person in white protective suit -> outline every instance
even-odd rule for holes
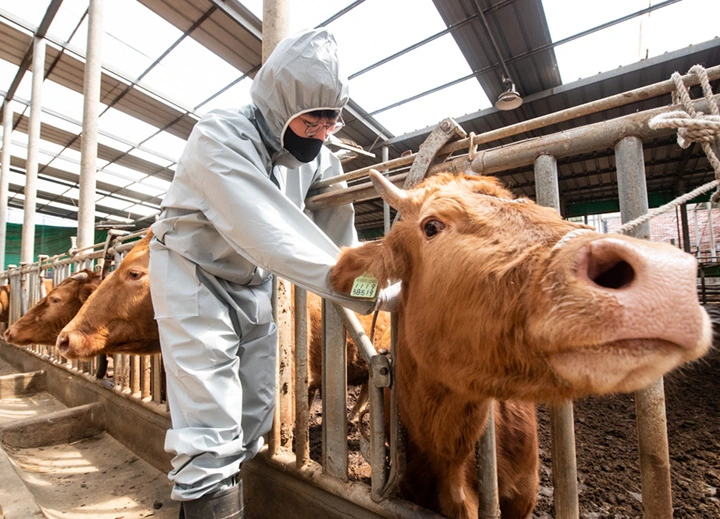
[[[150,245],[150,285],[165,366],[172,427],[166,435],[165,450],[174,455],[169,477],[174,483],[171,498],[181,501],[181,518],[243,518],[241,464],[258,453],[272,422],[275,388],[276,330],[271,311],[272,273],[361,313],[393,308],[398,288],[382,290],[375,301],[355,299],[332,290],[328,276],[339,252],[339,247],[357,244],[352,205],[347,205],[308,213],[303,202],[316,181],[343,174],[340,162],[322,143],[343,125],[339,114],[348,100],[347,80],[340,72],[335,39],[325,28],[304,31],[281,42],[260,69],[251,86],[251,104],[239,109],[210,111],[194,127],[163,202],[161,215],[152,227],[154,237]]]

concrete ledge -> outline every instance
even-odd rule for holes
[[[46,381],[45,370],[36,371],[0,376],[0,399],[15,398],[42,392],[46,390]]]
[[[0,441],[9,446],[17,448],[28,448],[74,442],[84,438],[92,437],[105,431],[105,417],[104,406],[99,403],[93,403],[71,408],[37,417],[26,419],[0,428]]]
[[[3,450],[0,448],[0,519],[33,519],[31,518],[43,519],[46,517],[37,504],[34,497],[15,470],[11,461]]]

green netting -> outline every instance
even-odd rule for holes
[[[73,227],[60,227],[36,225],[35,230],[34,261],[38,261],[38,254],[44,254],[49,256],[53,256],[65,253],[71,248],[71,236],[77,236],[77,229]],[[5,262],[3,266],[3,270],[7,270],[8,266],[12,264],[18,266],[20,262],[22,231],[22,224],[7,224]],[[94,243],[101,243],[105,241],[107,237],[107,230],[95,230],[95,236]]]

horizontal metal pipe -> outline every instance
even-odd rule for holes
[[[603,148],[612,147],[625,136],[634,135],[643,138],[655,138],[671,134],[675,131],[671,129],[650,129],[647,124],[648,120],[659,114],[683,108],[677,105],[654,109],[632,114],[614,119],[580,127],[537,138],[528,139],[515,143],[486,150],[478,151],[472,162],[464,155],[453,160],[432,166],[429,171],[430,175],[445,171],[456,173],[470,171],[486,175],[510,169],[531,165],[538,156],[545,154],[552,155],[558,158],[585,153]],[[367,182],[346,189],[313,196],[307,200],[306,207],[311,211],[379,197],[371,183]],[[708,113],[709,108],[705,99],[694,101],[695,110]],[[393,183],[400,184],[408,174],[402,173],[389,178]],[[720,94],[713,96],[715,102],[720,101]]]

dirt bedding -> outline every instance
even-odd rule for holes
[[[720,349],[716,348],[703,359],[664,378],[674,514],[674,519],[720,519],[720,415]],[[587,398],[577,401],[574,410],[580,515],[581,519],[633,519],[642,517],[642,504],[634,395],[630,394]],[[541,454],[541,485],[534,519],[549,519],[553,517],[553,500],[549,417],[547,406],[540,404],[538,408],[538,426]],[[349,470],[351,478],[369,483],[369,466],[358,453],[359,435],[357,425],[349,424]],[[311,423],[311,457],[316,461],[321,462],[320,398],[314,402]],[[352,407],[357,391],[351,391],[348,400],[348,410]]]

